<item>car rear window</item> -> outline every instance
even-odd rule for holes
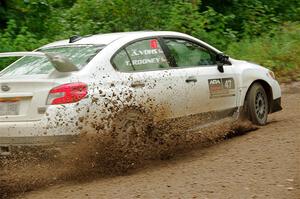
[[[8,66],[8,68],[1,72],[1,77],[10,76],[35,75],[36,74],[48,74],[55,69],[46,57],[37,57],[25,56]],[[67,58],[81,70],[85,65],[89,63],[96,54],[102,50],[104,46],[84,45],[71,45],[73,46],[54,47],[41,49],[37,52],[45,52],[63,55]]]

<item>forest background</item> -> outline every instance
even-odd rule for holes
[[[300,80],[300,0],[295,0],[0,0],[0,52],[15,51],[30,51],[44,44],[57,40],[68,38],[73,35],[85,35],[114,32],[149,30],[167,30],[183,32],[196,37],[214,46],[234,58],[248,60],[265,66],[274,71],[281,82]],[[7,64],[3,59],[0,63],[0,69],[4,68]]]

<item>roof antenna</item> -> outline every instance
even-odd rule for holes
[[[69,39],[69,43],[73,43],[80,40],[81,38],[82,40],[82,37],[78,35],[73,35],[75,36],[71,36]]]

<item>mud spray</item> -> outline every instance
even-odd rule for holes
[[[180,152],[189,150],[193,148],[210,145],[230,137],[247,132],[256,128],[248,122],[235,121],[232,119],[226,119],[222,121],[215,122],[211,125],[207,125],[192,131],[185,131],[186,125],[182,124],[172,129],[164,125],[149,129],[142,129],[143,133],[136,132],[137,141],[124,144],[116,139],[115,133],[108,132],[99,134],[89,134],[83,135],[78,143],[73,143],[68,146],[61,148],[57,146],[49,148],[26,148],[10,157],[2,157],[0,160],[0,198],[7,198],[43,187],[59,183],[63,181],[76,181],[89,180],[94,178],[112,175],[121,175],[141,166],[152,160],[159,159],[168,159]]]

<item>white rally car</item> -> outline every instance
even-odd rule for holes
[[[182,33],[163,31],[133,32],[105,34],[81,37],[76,35],[69,39],[52,43],[42,47],[33,52],[0,53],[0,57],[11,57],[16,56],[22,57],[0,72],[0,155],[9,152],[9,147],[17,145],[35,145],[69,141],[74,137],[84,132],[97,132],[117,127],[113,123],[116,118],[125,120],[118,128],[128,128],[127,120],[137,124],[143,115],[151,115],[151,121],[159,122],[197,115],[203,116],[215,113],[221,118],[242,110],[255,125],[266,125],[268,114],[281,110],[281,91],[272,71],[255,64],[230,58],[218,50],[198,39]]]

